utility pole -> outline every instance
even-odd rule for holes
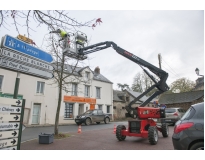
[[[158,57],[159,63],[159,67],[161,70],[161,54],[159,52]]]

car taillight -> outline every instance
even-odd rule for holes
[[[177,116],[178,116],[178,113],[176,112],[172,115]]]
[[[192,125],[193,127],[193,123],[189,122],[187,123],[183,123],[175,126],[174,131],[175,135],[176,134],[180,132],[191,127]]]

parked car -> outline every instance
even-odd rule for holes
[[[172,136],[172,141],[174,148],[174,149],[181,150],[204,150],[204,101],[203,103],[199,103],[191,106],[180,120],[176,122],[174,129],[174,132]]]
[[[179,107],[177,109],[177,107],[175,108],[165,108],[165,113],[166,117],[160,120],[162,121],[169,124],[174,125],[175,125],[175,124],[185,113],[187,111]]]
[[[104,122],[105,124],[109,123],[112,117],[112,115],[110,114],[104,114],[102,110],[98,109],[93,109],[95,110],[88,110],[84,113],[80,115],[78,115],[75,119],[75,121],[77,125],[81,125],[83,123],[86,125],[90,125],[92,123],[97,122],[95,123],[100,124],[100,122]]]

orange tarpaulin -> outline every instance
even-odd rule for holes
[[[96,99],[94,98],[87,98],[83,97],[71,96],[64,96],[64,101],[67,102],[82,102],[92,104],[96,104]]]

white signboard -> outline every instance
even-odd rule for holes
[[[38,60],[37,61],[34,57],[32,58],[29,57],[24,54],[22,54],[18,52],[2,49],[1,54],[0,52],[0,56],[5,57],[3,58],[7,58],[14,59],[11,61],[18,61],[22,64],[26,64],[25,63],[29,66],[33,66],[38,68],[47,69],[45,70],[50,70],[52,71],[54,69],[53,66],[52,66],[49,64],[45,62]]]
[[[24,73],[25,73],[39,77],[47,79],[53,78],[53,74],[49,72],[34,68],[21,64],[14,62],[13,61],[2,58],[0,58],[0,67],[6,68],[17,71]]]
[[[11,139],[1,140],[0,143],[0,148],[3,148],[11,146],[17,145],[18,139],[19,138],[13,138]]]
[[[9,138],[18,137],[19,133],[18,135],[19,131],[18,130],[14,130],[12,131],[4,131],[0,132],[0,139],[4,139]]]
[[[9,122],[10,121],[20,121],[20,115],[15,115],[5,114],[1,114],[0,112],[0,122],[3,121]]]
[[[0,123],[0,132],[2,130],[6,130],[19,129],[19,123]]]
[[[9,98],[0,97],[0,104],[5,104],[16,105],[20,106],[19,105],[21,106],[22,104],[22,100],[17,99],[13,99]]]
[[[10,107],[4,106],[0,106],[0,114],[3,113],[21,113],[21,107]]]
[[[13,147],[1,148],[0,150],[17,150],[17,146],[11,146]]]

